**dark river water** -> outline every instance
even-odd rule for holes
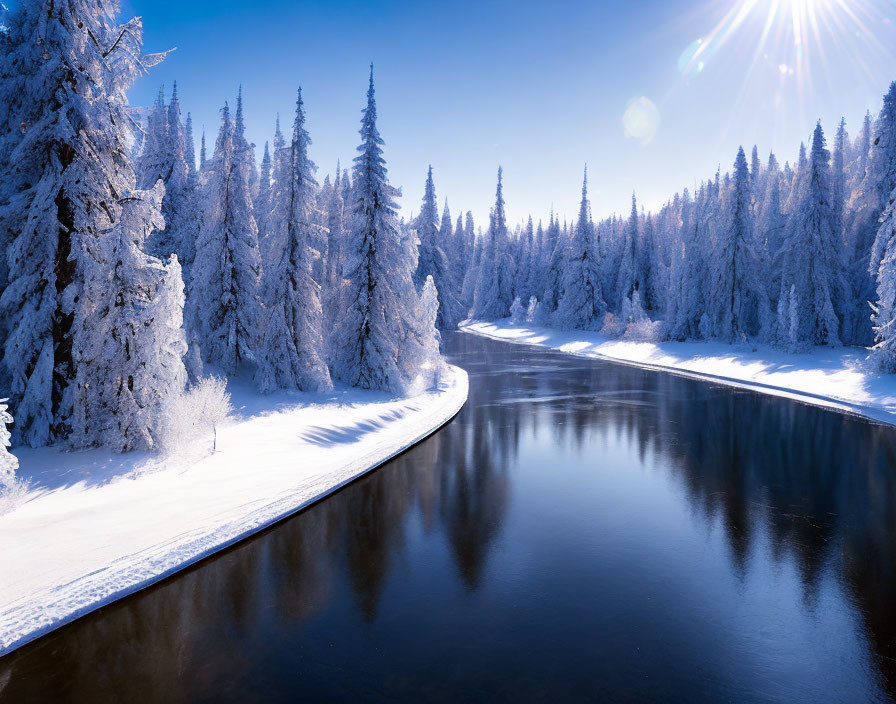
[[[0,698],[3,702],[536,701],[844,702],[891,701],[896,685],[896,429],[784,400],[688,379],[455,334],[446,338],[448,356],[470,373],[470,402],[449,426],[376,472],[289,520],[157,586],[73,623],[0,661]]]

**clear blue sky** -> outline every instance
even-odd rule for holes
[[[595,215],[627,212],[633,188],[648,207],[656,207],[677,190],[732,164],[738,144],[759,145],[763,160],[772,147],[783,161],[795,157],[799,141],[806,138],[819,117],[830,134],[843,114],[853,135],[866,109],[878,110],[883,93],[896,75],[896,0],[595,0],[549,3],[526,0],[480,0],[472,2],[414,2],[266,0],[261,2],[124,0],[121,11],[144,17],[146,50],[178,49],[131,91],[131,104],[150,104],[160,85],[178,81],[182,102],[213,141],[220,107],[243,84],[248,131],[260,155],[279,111],[285,129],[291,125],[296,85],[303,85],[314,157],[322,175],[353,158],[369,63],[374,61],[380,122],[391,179],[404,190],[403,208],[418,210],[428,163],[432,163],[439,198],[448,197],[453,213],[470,208],[483,224],[493,199],[496,169],[503,164],[509,215],[516,220],[530,213],[546,218],[552,204],[563,215],[575,216],[583,164],[588,161]]]

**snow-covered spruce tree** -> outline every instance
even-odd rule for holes
[[[597,257],[597,249],[587,192],[587,168],[583,182],[579,216],[569,247],[569,253],[564,274],[563,295],[559,302],[555,315],[556,327],[573,329],[596,330],[600,328],[607,309],[602,293],[600,263]]]
[[[490,223],[483,249],[482,259],[480,263],[472,313],[474,318],[486,320],[494,320],[507,317],[512,303],[511,295],[513,286],[513,262],[507,250],[507,230],[501,168],[499,166],[496,194],[496,203],[490,214]]]
[[[174,254],[167,265],[143,251],[148,236],[165,225],[161,212],[165,187],[160,180],[152,190],[125,192],[120,199],[120,217],[111,231],[97,241],[98,260],[91,259],[85,270],[81,299],[89,304],[76,306],[74,329],[90,333],[74,335],[73,351],[76,373],[71,390],[74,408],[70,441],[74,447],[105,446],[121,452],[139,449],[152,449],[156,446],[167,400],[182,392],[187,379],[183,361],[187,348],[182,326],[184,299],[180,265]]]
[[[268,141],[265,142],[259,177],[258,192],[253,202],[255,217],[260,241],[268,234],[268,221],[272,206],[272,163]]]
[[[206,139],[204,126],[201,136],[200,156],[199,167],[200,174],[206,170],[207,158]]]
[[[834,229],[834,211],[831,200],[830,154],[826,148],[824,135],[819,121],[814,131],[812,145],[804,175],[798,177],[797,194],[792,211],[789,216],[782,253],[782,279],[785,290],[793,289],[791,306],[796,306],[796,330],[788,334],[790,344],[807,345],[840,345],[839,320],[836,312],[838,297],[843,295],[845,288],[842,272],[842,245]],[[785,328],[779,320],[779,333]],[[791,318],[789,326],[795,325]]]
[[[15,474],[18,468],[18,459],[9,451],[10,443],[10,433],[7,425],[13,423],[13,418],[8,412],[8,408],[6,404],[9,399],[0,399],[0,495],[15,485],[16,479]]]
[[[759,333],[761,323],[767,319],[762,311],[765,296],[757,264],[754,248],[755,239],[752,218],[752,201],[749,172],[744,149],[740,147],[735,161],[733,178],[726,197],[723,224],[719,232],[710,270],[714,300],[712,331],[714,336],[731,341],[747,336],[752,337]]]
[[[165,101],[164,86],[160,86],[159,92],[146,120],[145,130],[143,130],[141,151],[135,163],[135,169],[138,185],[148,183],[152,185],[164,177],[166,169],[166,158],[168,123],[167,108]]]
[[[285,231],[282,224],[275,223],[274,203],[282,202],[288,198],[289,149],[281,129],[279,113],[276,120],[273,142],[272,167],[272,180],[270,204],[267,213],[264,230],[260,230],[259,248],[262,262],[271,262],[278,261],[284,245],[283,241],[277,237]],[[282,208],[277,213],[282,216],[283,212]]]
[[[0,230],[7,239],[8,282],[0,297],[5,376],[9,378],[17,421],[12,432],[17,439],[36,447],[65,437],[70,429],[73,395],[70,388],[78,369],[72,352],[96,332],[71,326],[78,307],[92,305],[82,294],[86,272],[100,263],[101,241],[119,219],[119,197],[135,184],[129,157],[130,118],[124,93],[140,70],[159,61],[162,55],[141,56],[142,27],[138,18],[120,25],[114,20],[119,5],[112,0],[53,2],[47,0],[22,3],[9,19],[9,32],[0,34],[0,154]]]
[[[567,254],[567,243],[561,235],[559,220],[555,218],[552,210],[545,236],[545,245],[544,252],[545,266],[541,286],[542,296],[539,305],[539,324],[546,324],[550,321],[564,292],[563,285]]]
[[[419,376],[423,384],[423,390],[436,388],[440,379],[443,364],[440,353],[441,337],[436,322],[438,316],[439,296],[437,289],[432,277],[427,277],[420,294],[416,317],[417,322],[416,329],[418,337],[416,346],[417,358],[414,366],[419,372]]]
[[[149,248],[153,253],[163,258],[176,252],[180,262],[188,272],[193,259],[196,233],[198,226],[194,185],[190,178],[187,157],[187,140],[182,122],[176,82],[175,82],[170,103],[165,104],[164,89],[161,89],[155,105],[148,119],[148,125],[142,153],[137,162],[137,186],[141,189],[150,189],[161,179],[165,185],[165,198],[162,212],[165,223],[165,229],[155,234],[150,241]]]
[[[427,277],[432,276],[441,299],[438,311],[437,326],[440,330],[447,330],[456,327],[458,322],[464,317],[462,307],[454,294],[454,289],[449,262],[442,245],[447,245],[450,239],[442,239],[438,221],[438,215],[435,191],[432,175],[432,167],[429,166],[421,210],[414,223],[419,241],[419,256],[414,278],[415,284],[420,291]],[[450,213],[447,221],[450,228]]]
[[[467,211],[464,222],[465,251],[466,259],[465,264],[466,268],[461,288],[461,298],[468,314],[471,312],[475,296],[475,289],[478,281],[479,267],[484,242],[484,238],[476,235],[473,217],[471,212]]]
[[[194,192],[198,186],[198,174],[196,162],[196,156],[194,139],[192,118],[189,111],[186,118],[184,134],[185,138],[185,159],[188,171],[188,185]]]
[[[849,264],[849,281],[852,294],[851,309],[858,312],[855,325],[847,325],[849,336],[845,340],[850,343],[868,345],[872,343],[873,334],[865,305],[875,298],[875,278],[885,250],[885,243],[878,241],[880,218],[886,206],[888,197],[896,183],[896,82],[893,82],[884,100],[882,108],[873,125],[869,114],[857,141],[857,161],[853,194],[844,215]]]
[[[886,242],[884,255],[879,266],[877,276],[877,301],[872,306],[872,319],[875,335],[875,344],[872,350],[872,358],[880,371],[890,374],[896,373],[896,189],[890,197],[888,206],[883,217],[878,239]]]
[[[226,373],[236,373],[243,362],[254,362],[258,334],[259,306],[258,291],[261,271],[256,228],[249,192],[250,153],[242,136],[238,134],[226,103],[222,113],[222,122],[213,157],[207,164],[207,182],[203,190],[204,207],[187,307],[187,319],[206,362],[221,365]]]
[[[616,283],[616,299],[617,307],[621,305],[623,301],[630,298],[632,291],[642,288],[642,277],[638,266],[640,259],[638,248],[640,238],[639,233],[639,218],[635,193],[632,194],[632,206],[628,224],[625,230],[621,256]]]
[[[270,287],[266,291],[266,324],[258,357],[257,380],[263,392],[284,388],[318,392],[332,389],[328,368],[323,360],[322,313],[319,287],[312,277],[311,270],[313,254],[310,244],[315,197],[316,183],[314,176],[315,165],[308,156],[309,135],[305,127],[305,115],[301,92],[299,88],[292,140],[290,145],[285,200],[275,205],[285,213],[274,220],[286,230],[279,237],[286,243],[279,261],[273,264]]]
[[[894,81],[884,99],[883,106],[875,126],[875,131],[870,153],[867,176],[862,188],[870,195],[867,209],[871,227],[876,230],[869,265],[872,276],[876,274],[887,244],[878,234],[883,230],[876,227],[880,217],[887,205],[888,198],[896,186],[896,81]]]
[[[847,194],[847,182],[846,165],[847,151],[849,146],[845,118],[841,118],[836,135],[832,156],[831,169],[831,195],[834,220],[834,228],[838,237],[843,238],[843,217]]]
[[[325,183],[324,194],[326,198],[325,204],[328,244],[325,265],[325,280],[322,290],[322,301],[324,313],[325,329],[332,330],[336,319],[339,315],[338,306],[338,294],[341,288],[344,228],[344,203],[342,193],[342,180],[340,167],[338,163],[332,184]]]
[[[344,241],[343,284],[340,296],[341,312],[330,341],[333,377],[353,386],[402,393],[409,390],[420,373],[419,363],[424,339],[434,337],[434,329],[424,329],[425,321],[418,316],[420,302],[412,281],[416,260],[412,237],[403,238],[397,216],[395,199],[399,192],[388,183],[382,147],[384,143],[376,127],[376,108],[372,66],[366,106],[361,120],[359,155],[355,158],[350,210]]]
[[[520,297],[516,296],[512,304],[510,310],[511,325],[520,325],[525,322],[526,310],[523,306]]]
[[[463,215],[458,213],[450,248],[449,262],[455,287],[455,292],[461,307],[461,315],[465,318],[469,308],[468,303],[463,295],[463,286],[469,264],[469,258],[467,250],[466,235],[464,230]]]

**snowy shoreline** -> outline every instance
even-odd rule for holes
[[[311,397],[285,394],[261,396],[233,381],[235,405],[243,411],[242,417],[219,432],[217,452],[189,466],[155,460],[143,453],[119,455],[100,449],[66,454],[55,448],[22,451],[20,475],[32,482],[23,504],[0,519],[0,657],[92,611],[149,586],[300,511],[369,472],[431,435],[454,417],[467,400],[468,378],[463,369],[448,367],[437,391],[397,401],[382,393],[347,390]]]
[[[669,342],[653,343],[609,339],[595,332],[558,330],[527,325],[515,326],[506,319],[495,322],[465,321],[459,328],[464,332],[516,344],[527,344],[578,356],[605,360],[751,390],[827,408],[896,426],[896,376],[881,375],[865,370],[862,364],[866,351],[853,348],[816,348],[806,353],[793,354],[766,345],[728,344],[717,342]]]

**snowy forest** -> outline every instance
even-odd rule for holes
[[[242,90],[222,105],[217,135],[198,134],[175,84],[139,115],[128,106],[126,92],[136,78],[166,57],[143,53],[140,19],[118,24],[116,2],[67,2],[49,21],[41,3],[26,3],[0,21],[3,62],[0,72],[0,336],[0,396],[9,396],[12,441],[34,447],[59,443],[71,448],[156,449],[165,443],[174,407],[222,374],[250,376],[262,393],[281,389],[326,392],[335,382],[402,395],[438,382],[440,333],[468,318],[597,331],[610,337],[767,343],[797,351],[817,345],[867,346],[882,373],[896,372],[896,82],[875,118],[869,113],[853,139],[842,120],[830,139],[819,123],[792,162],[739,149],[730,170],[718,171],[695,189],[678,192],[657,212],[643,212],[633,194],[629,216],[592,220],[585,170],[578,217],[570,223],[553,214],[514,226],[506,221],[501,168],[489,222],[477,230],[471,212],[453,214],[437,197],[433,171],[426,172],[421,205],[413,218],[399,217],[398,190],[390,185],[377,120],[373,67],[361,118],[360,145],[352,166],[319,178],[307,151],[311,143],[301,88],[289,127],[272,115],[272,137],[257,151],[245,133]],[[12,474],[15,460],[0,458],[0,475]]]
[[[500,170],[496,200],[485,236],[477,238],[472,251],[448,243],[449,265],[453,262],[462,307],[472,305],[471,317],[482,320],[505,318],[559,328],[598,331],[607,336],[643,340],[714,340],[775,344],[797,351],[818,345],[872,347],[872,361],[884,374],[896,372],[896,243],[896,82],[892,83],[875,120],[869,111],[854,140],[841,120],[830,145],[820,122],[794,160],[781,163],[773,151],[763,160],[755,146],[749,159],[740,147],[729,172],[718,171],[694,190],[677,193],[656,213],[644,213],[633,194],[630,215],[595,222],[591,219],[586,170],[576,222],[561,222],[553,215],[534,226],[532,218],[510,231],[505,219]],[[423,223],[419,230],[446,243],[452,228],[446,211],[439,232]],[[428,272],[441,281],[437,257],[421,255],[421,263],[434,262]]]
[[[439,335],[435,326],[439,299],[432,278],[418,276],[415,231],[397,217],[396,192],[389,182],[379,134],[372,69],[353,168],[319,185],[309,156],[305,110],[299,89],[292,127],[284,134],[279,125],[258,169],[253,145],[246,139],[241,95],[222,108],[219,134],[207,148],[203,134],[197,159],[191,117],[183,117],[176,85],[167,98],[162,91],[143,125],[127,106],[126,91],[137,76],[165,58],[164,54],[142,54],[142,27],[139,18],[118,25],[115,2],[66,2],[50,13],[44,3],[23,3],[19,11],[4,14],[0,41],[5,58],[0,73],[0,388],[7,389],[13,420],[12,441],[36,447],[57,442],[72,448],[106,446],[118,451],[158,449],[178,429],[169,427],[195,414],[215,415],[226,404],[226,393],[209,373],[251,375],[261,391],[286,389],[321,392],[331,389],[333,381],[402,396],[439,381]],[[0,476],[12,476],[16,461],[7,452],[8,436],[0,436]],[[0,405],[0,428],[12,419]]]

